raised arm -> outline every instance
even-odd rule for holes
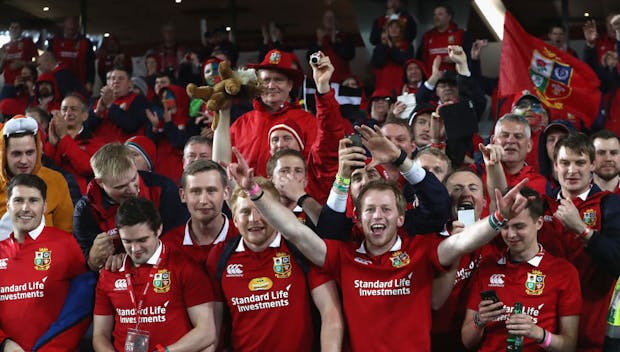
[[[239,186],[248,192],[254,194],[250,198],[254,204],[271,225],[281,232],[283,236],[293,243],[302,253],[308,259],[316,265],[321,267],[324,265],[327,249],[325,242],[315,233],[308,227],[300,223],[292,212],[281,204],[278,200],[263,192],[255,182],[253,169],[249,168],[246,161],[237,149],[233,146],[233,152],[238,162],[229,165],[229,171]]]
[[[482,153],[486,169],[487,178],[486,183],[487,194],[492,195],[495,189],[503,190],[507,189],[507,180],[501,162],[503,154],[503,148],[498,145],[490,144],[486,146],[479,144],[479,149]],[[495,197],[490,198],[490,205],[489,209],[491,212],[497,209]]]

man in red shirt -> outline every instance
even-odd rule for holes
[[[531,130],[527,120],[521,116],[513,114],[507,114],[497,121],[492,138],[492,144],[500,146],[502,149],[501,163],[503,167],[508,187],[513,187],[523,179],[528,178],[527,186],[535,190],[540,194],[545,194],[546,188],[546,180],[542,175],[538,174],[534,168],[525,162],[526,155],[532,149]],[[487,184],[487,169],[481,164],[476,164],[475,168]]]
[[[5,84],[12,84],[19,75],[22,67],[27,63],[31,63],[33,58],[37,57],[37,52],[36,47],[31,38],[22,36],[22,29],[20,23],[16,22],[11,22],[9,26],[9,31],[10,41],[0,48],[0,68],[4,73],[4,80]]]
[[[441,4],[436,6],[433,11],[433,21],[434,27],[428,31],[424,33],[420,47],[417,53],[418,58],[426,65],[427,72],[431,72],[434,59],[437,57],[441,57],[441,62],[440,71],[450,70],[454,72],[455,68],[454,62],[448,57],[448,45],[458,45],[463,47],[465,52],[469,54],[472,45],[470,36],[465,30],[458,28],[457,24],[453,21],[454,11],[449,5]]]
[[[551,203],[547,213],[558,219],[564,227],[564,231],[556,236],[561,240],[566,258],[577,268],[580,277],[583,305],[579,328],[578,351],[600,351],[603,347],[609,303],[620,271],[620,262],[617,250],[620,243],[620,196],[602,190],[595,184],[591,183],[595,157],[595,149],[588,137],[582,134],[571,134],[557,142],[554,152],[555,165],[561,189],[555,196],[556,202]]]
[[[469,348],[480,346],[479,351],[497,351],[505,348],[508,334],[523,336],[523,351],[539,351],[540,347],[556,351],[574,350],[576,346],[581,305],[579,278],[576,269],[564,259],[553,257],[537,241],[538,231],[543,227],[543,202],[537,197],[532,199],[536,194],[533,190],[524,189],[521,194],[530,198],[526,209],[508,222],[501,231],[501,236],[509,249],[499,259],[492,257],[484,258],[472,280],[467,313],[463,322],[462,335],[463,343]],[[499,302],[481,298],[481,291],[495,290]],[[516,302],[522,303],[523,309],[522,314],[513,314],[513,308]]]
[[[164,244],[174,250],[180,250],[190,258],[202,264],[207,260],[210,251],[217,243],[224,242],[239,233],[235,226],[222,211],[225,202],[229,197],[230,190],[226,171],[218,164],[210,160],[196,160],[187,166],[183,173],[181,180],[180,197],[182,202],[186,204],[191,216],[187,223],[169,231],[161,237]]]
[[[264,89],[262,95],[253,101],[254,110],[248,112],[239,117],[230,128],[231,145],[236,146],[255,170],[258,175],[266,176],[266,164],[269,157],[269,147],[268,132],[273,126],[281,123],[286,120],[292,120],[299,125],[302,133],[300,137],[304,145],[311,146],[317,136],[317,126],[316,117],[302,109],[300,105],[294,102],[290,102],[289,94],[295,87],[300,85],[303,79],[303,73],[293,66],[293,59],[291,54],[275,49],[268,52],[261,64],[254,66]],[[306,159],[311,148],[306,148],[303,153]],[[329,90],[329,78],[326,84]]]
[[[231,197],[231,205],[235,224],[241,235],[225,244],[219,243],[211,252],[206,264],[219,300],[228,307],[232,324],[231,335],[232,349],[236,351],[278,350],[313,351],[314,335],[311,316],[311,297],[318,309],[321,319],[320,337],[322,350],[341,350],[344,327],[336,285],[330,277],[319,273],[317,268],[312,266],[262,216],[243,189],[237,187]],[[278,193],[272,183],[259,177],[256,181],[274,200]],[[279,209],[300,224],[291,211],[280,205]]]
[[[90,311],[80,320],[69,321],[60,319],[63,302],[72,306],[72,301],[67,298],[75,288],[71,284],[76,277],[86,272],[85,262],[77,243],[71,234],[46,225],[43,216],[47,204],[46,199],[47,187],[44,181],[36,175],[28,174],[20,174],[12,178],[7,190],[8,195],[7,210],[11,218],[13,231],[8,238],[0,242],[0,331],[0,347],[4,351],[20,351],[45,350],[76,350],[80,338],[90,323]],[[53,323],[60,324],[55,331],[50,327]],[[79,299],[73,296],[73,303]],[[87,302],[85,297],[78,298]]]
[[[147,121],[146,110],[149,106],[145,97],[132,91],[132,83],[130,79],[130,74],[126,69],[120,68],[115,68],[111,73],[110,78],[105,86],[101,90],[101,96],[95,105],[94,114],[99,118],[92,130],[94,134],[108,142],[118,141],[122,143],[127,139],[135,135],[143,135],[145,126]]]
[[[65,66],[77,77],[79,81],[86,89],[88,93],[92,93],[92,90],[95,77],[95,55],[92,42],[85,36],[79,32],[79,24],[76,17],[67,17],[64,22],[63,32],[55,36],[51,39],[47,50],[53,53],[57,60]]]
[[[94,137],[90,130],[84,127],[84,123],[88,117],[88,107],[81,97],[74,94],[70,94],[63,99],[61,104],[60,113],[55,115],[51,121],[48,135],[48,139],[44,146],[44,153],[52,159],[56,165],[71,173],[75,178],[80,188],[81,193],[85,195],[88,182],[92,179],[93,173],[90,163],[90,159],[95,152],[104,144],[100,138]]]
[[[237,151],[238,163],[230,166],[231,173],[266,219],[288,239],[312,262],[336,278],[341,288],[345,315],[351,339],[352,350],[373,349],[399,350],[404,346],[414,346],[421,351],[430,351],[431,307],[431,295],[448,295],[444,292],[432,292],[432,283],[437,272],[443,272],[464,254],[472,251],[492,239],[506,220],[517,216],[525,204],[525,199],[518,194],[523,182],[501,198],[496,191],[496,200],[500,209],[489,218],[475,223],[461,233],[449,237],[440,243],[436,236],[401,237],[396,232],[404,223],[405,198],[396,184],[380,180],[371,183],[362,190],[356,202],[356,208],[366,240],[360,245],[322,239],[285,210],[273,196],[264,193],[255,181],[251,170]],[[385,148],[384,137],[365,126],[358,130],[365,140],[365,146],[371,150],[374,159],[379,163],[397,160],[410,167],[413,162],[397,148]]]
[[[595,149],[593,182],[603,190],[620,194],[620,141],[616,135],[607,130],[601,130],[589,137]]]
[[[122,267],[116,272],[105,270],[101,271],[97,288],[94,314],[93,345],[97,351],[135,351],[156,351],[201,351],[214,344],[216,339],[214,315],[213,291],[205,272],[199,265],[163,244],[158,238],[162,231],[162,223],[157,210],[152,202],[143,198],[133,198],[127,200],[119,207],[116,218],[120,236],[126,252]]]

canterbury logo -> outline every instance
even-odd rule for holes
[[[233,276],[241,276],[243,275],[243,271],[242,269],[243,265],[241,264],[229,264],[226,269],[227,275],[228,277]]]
[[[114,286],[115,290],[127,290],[127,283],[126,279],[117,279],[114,284]]]
[[[502,287],[504,286],[504,274],[492,274],[489,280],[489,286]]]
[[[0,269],[7,269],[8,265],[8,258],[4,258],[0,259]]]

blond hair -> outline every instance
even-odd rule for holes
[[[269,194],[276,199],[279,199],[280,195],[275,186],[271,181],[263,177],[256,177],[254,180],[261,188],[265,192],[269,193]],[[237,202],[239,198],[248,198],[248,196],[244,190],[239,186],[237,185],[232,193],[229,203],[234,218],[236,212]]]
[[[103,146],[90,158],[90,164],[96,179],[109,178],[117,178],[126,175],[129,169],[135,166],[133,159],[128,148],[124,145],[118,142],[113,142]]]

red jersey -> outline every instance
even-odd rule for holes
[[[161,243],[157,250],[146,263],[136,268],[126,255],[122,268],[117,272],[101,271],[97,287],[94,315],[114,316],[114,328],[112,332],[114,346],[117,351],[123,351],[128,329],[136,328],[136,323],[139,319],[139,329],[150,331],[150,347],[160,344],[166,346],[176,342],[193,328],[187,312],[187,308],[213,301],[213,291],[206,274],[201,267],[176,251],[171,251]],[[137,315],[136,308],[143,296],[144,304]],[[132,303],[129,291],[133,287],[136,305]],[[142,295],[145,285],[149,285],[146,295]]]
[[[540,252],[527,262],[513,263],[504,255],[498,260],[485,260],[480,264],[478,272],[473,276],[468,308],[477,311],[481,299],[479,293],[486,290],[495,290],[499,299],[503,302],[505,313],[496,320],[487,324],[482,342],[479,351],[497,351],[506,349],[507,330],[505,323],[511,313],[516,302],[521,302],[523,306],[523,313],[531,316],[537,325],[555,334],[560,333],[558,322],[560,317],[580,315],[582,302],[580,292],[580,286],[577,271],[570,263],[563,259],[554,257],[546,252],[541,248]],[[544,351],[534,339],[524,338],[523,345],[523,351]]]
[[[358,247],[357,244],[326,240],[327,254],[323,269],[334,276],[341,288],[344,312],[349,331],[352,350],[382,350],[397,351],[415,346],[417,351],[430,351],[431,309],[431,297],[432,283],[436,273],[445,270],[440,264],[437,254],[437,247],[440,241],[438,236],[399,237],[391,250],[379,256],[372,256],[365,251],[365,243]]]
[[[575,233],[565,230],[560,234],[566,257],[578,270],[583,300],[583,310],[579,323],[578,351],[596,351],[602,349],[605,333],[608,310],[617,278],[604,268],[600,262],[577,237]],[[601,208],[601,200],[612,193],[607,191],[600,191],[593,194],[592,190],[572,200],[578,210],[582,221],[591,228],[599,232],[598,236],[615,236],[615,231],[611,225],[608,229],[609,233],[601,232],[603,212]],[[552,214],[557,210],[558,202],[551,202],[546,214]],[[606,224],[612,225],[617,219],[605,219]],[[613,202],[607,206],[613,206],[618,203]]]
[[[61,35],[56,35],[51,41],[49,50],[53,53],[58,62],[64,65],[77,77],[79,82],[83,85],[94,82],[94,73],[95,69],[94,64],[94,54],[90,40],[81,35],[77,35],[73,38],[66,38]]]
[[[202,266],[206,261],[212,248],[218,243],[225,242],[235,236],[239,233],[234,225],[225,215],[221,214],[221,215],[225,220],[223,227],[213,242],[213,243],[206,245],[200,245],[194,242],[190,233],[191,219],[184,225],[176,227],[164,234],[161,238],[162,242],[169,248],[172,250],[179,251],[198,263]]]
[[[516,174],[509,174],[504,167],[504,171],[506,178],[508,187],[516,186],[519,182],[528,177],[528,180],[526,186],[531,188],[542,195],[546,193],[546,185],[547,181],[545,177],[541,175],[530,165],[524,165]],[[485,185],[487,181],[486,179],[487,175],[484,163],[480,164],[472,164],[472,168],[481,176]]]
[[[26,351],[31,351],[37,341],[57,319],[67,296],[72,279],[87,271],[85,261],[79,246],[71,234],[51,227],[45,227],[43,221],[37,228],[26,235],[23,244],[16,243],[12,234],[6,239],[0,242],[0,313],[0,336],[4,335],[17,343]],[[69,350],[77,348],[78,340],[71,346],[65,346]]]
[[[421,61],[424,62],[427,72],[432,72],[432,64],[435,56],[448,57],[448,45],[459,45],[463,47],[465,31],[457,26],[453,21],[445,32],[440,32],[434,28],[423,34],[422,43]],[[456,65],[442,62],[439,69],[443,71],[447,70],[454,71]]]
[[[222,275],[221,282],[213,284],[219,299],[227,305],[230,312],[232,324],[231,333],[233,351],[266,351],[287,349],[297,351],[312,351],[313,332],[309,291],[332,279],[327,276],[321,275],[316,268],[312,267],[306,276],[294,257],[279,233],[268,248],[261,252],[246,251],[243,239],[232,254]],[[219,259],[225,244],[220,242],[211,252],[206,265],[211,278],[215,278]]]
[[[33,58],[37,57],[38,55],[36,47],[31,38],[27,37],[21,37],[15,41],[11,41],[2,46],[1,50],[6,52],[5,61],[4,59],[3,65],[0,69],[4,71],[4,82],[8,85],[13,85],[16,77],[20,75],[21,69],[21,65],[17,68],[11,68],[11,64],[17,61],[24,61],[31,64]]]

